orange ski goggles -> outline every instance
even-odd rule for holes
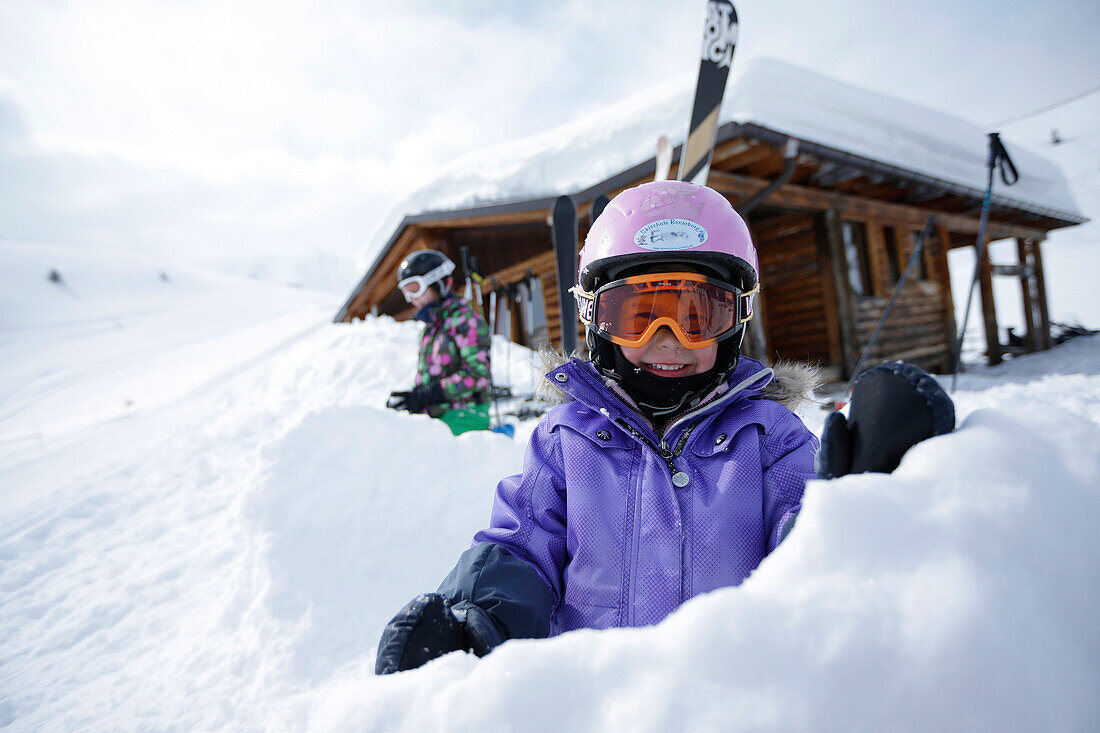
[[[577,286],[572,290],[576,298],[580,319],[583,324],[595,328],[599,335],[621,346],[636,348],[648,342],[662,326],[667,326],[683,346],[689,349],[698,349],[715,344],[739,330],[752,316],[752,298],[759,290],[758,286],[747,292],[726,283],[693,273],[677,272],[639,275],[613,281],[590,293]]]

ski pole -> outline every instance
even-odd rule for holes
[[[961,369],[961,352],[967,327],[974,288],[979,277],[981,265],[984,260],[986,251],[985,234],[989,219],[991,198],[994,179],[994,171],[999,168],[1002,181],[1007,187],[1015,184],[1019,177],[1016,169],[997,133],[989,133],[989,150],[987,162],[988,172],[987,185],[982,205],[976,244],[976,259],[973,274],[969,285],[962,326],[959,331],[953,354],[951,392],[955,391],[958,373]]]
[[[467,301],[471,302],[479,316],[484,317],[483,306],[481,300],[481,283],[482,279],[479,273],[476,272],[476,264],[471,264],[476,262],[469,256],[469,248],[463,245],[460,249],[463,268],[465,275],[465,287],[464,296]]]
[[[865,360],[870,354],[876,342],[885,323],[888,319],[901,292],[905,282],[911,270],[922,254],[925,241],[930,234],[935,222],[935,216],[928,216],[925,224],[917,239],[912,253],[877,324],[867,345],[864,349],[851,375],[843,393],[846,399],[851,392],[854,382],[860,374],[860,370]]]
[[[476,309],[480,315],[484,316],[483,309],[483,286],[484,278],[481,273],[479,265],[476,258],[471,256],[470,261],[472,269],[470,275],[471,279],[473,280],[476,299],[475,305]]]
[[[490,386],[491,398],[498,428],[502,423],[499,401],[496,388],[496,381],[493,377],[492,372],[492,364],[496,362],[492,357],[492,346],[495,342],[495,336],[497,316],[496,310],[497,306],[498,295],[497,291],[498,283],[495,277],[490,282],[491,289],[489,293],[489,320],[490,342],[491,346],[490,351]]]

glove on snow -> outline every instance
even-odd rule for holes
[[[479,657],[484,656],[507,638],[484,609],[468,601],[462,601],[454,605],[446,598],[436,593],[420,594],[407,604],[387,625],[379,642],[375,673],[380,675],[417,668],[431,660],[453,651],[472,651]]]
[[[398,391],[392,392],[386,406],[391,409],[407,411],[411,413],[422,413],[430,405],[444,402],[445,398],[439,384],[419,384],[410,391]]]
[[[835,478],[851,473],[874,472],[890,473],[896,468],[909,448],[927,438],[947,433],[954,429],[955,414],[952,400],[933,377],[915,366],[901,362],[886,362],[860,375],[853,388],[849,419],[837,411],[827,418],[822,435],[821,446],[816,458],[816,473],[821,478]]]
[[[397,410],[407,410],[407,399],[411,392],[409,391],[395,391],[390,394],[386,404],[387,408]]]

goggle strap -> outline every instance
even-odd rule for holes
[[[586,326],[592,325],[592,320],[594,309],[595,295],[585,290],[578,284],[568,290],[574,295],[578,310],[578,315],[581,322]]]
[[[759,282],[751,291],[744,293],[739,297],[742,299],[742,304],[741,311],[745,314],[740,320],[741,325],[747,322],[754,316],[752,297],[753,296],[759,293]]]
[[[399,287],[404,283],[416,281],[418,279],[429,285],[445,278],[453,272],[453,263],[444,262],[427,273],[406,278],[399,283]]]
[[[448,262],[444,262],[423,275],[414,275],[399,281],[398,286],[408,301],[408,294],[403,291],[407,284],[416,283],[420,286],[417,291],[416,296],[432,284],[440,281],[451,275],[454,269],[453,263]]]

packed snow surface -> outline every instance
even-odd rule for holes
[[[372,675],[375,646],[385,622],[414,594],[434,589],[488,515],[496,481],[519,469],[532,422],[521,423],[515,440],[489,432],[453,437],[440,422],[383,409],[387,392],[412,383],[417,327],[383,318],[348,325],[327,322],[340,296],[273,287],[102,254],[93,260],[76,250],[4,244],[0,257],[0,663],[0,726],[12,730],[529,730],[930,729],[1095,730],[1100,724],[1100,535],[1100,338],[1084,338],[992,368],[973,368],[959,380],[959,431],[918,445],[893,475],[863,475],[810,484],[797,528],[743,585],[698,597],[655,628],[570,633],[550,640],[509,642],[484,659],[454,653],[415,671],[378,679]],[[527,350],[495,343],[495,379],[527,391],[536,377]],[[810,404],[802,415],[816,432],[827,413]]]

